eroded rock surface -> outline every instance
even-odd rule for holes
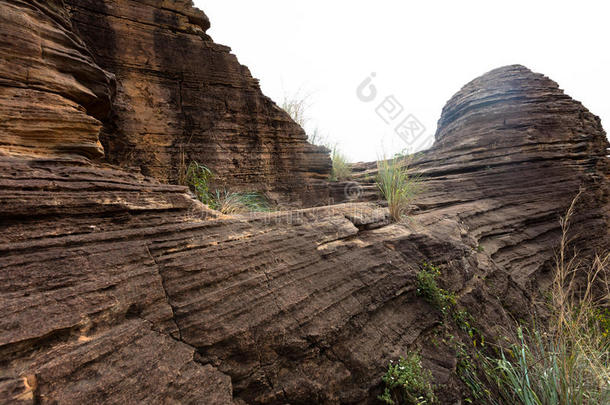
[[[608,201],[608,142],[599,118],[563,92],[555,82],[520,65],[513,65],[494,70],[474,80],[462,88],[444,107],[439,123],[434,146],[413,161],[411,168],[425,178],[425,190],[415,203],[420,211],[442,213],[453,217],[463,224],[467,233],[497,264],[501,265],[523,284],[546,274],[553,262],[559,234],[558,218],[564,214],[581,187],[585,190],[582,197],[578,217],[573,220],[574,232],[582,240],[573,242],[585,251],[607,251],[609,222]],[[375,178],[376,164],[358,164],[355,169],[358,179]]]
[[[3,158],[1,262],[2,310],[0,345],[3,373],[17,382],[32,374],[38,383],[34,395],[42,402],[78,403],[82,400],[120,402],[128,398],[170,401],[181,392],[188,395],[181,400],[208,398],[200,390],[213,383],[220,399],[225,391],[249,403],[328,403],[373,401],[386,361],[421,346],[440,381],[456,388],[451,353],[426,352],[427,341],[441,315],[415,294],[415,275],[424,259],[444,264],[452,286],[476,295],[477,312],[496,325],[503,316],[502,304],[489,291],[504,298],[507,307],[528,303],[522,291],[483,254],[463,242],[459,223],[431,215],[421,215],[415,228],[388,223],[386,211],[373,204],[356,204],[234,218],[218,218],[188,197],[180,187],[158,185],[111,170],[55,162]],[[4,395],[22,395],[28,389],[24,384]],[[483,286],[483,273],[492,287]]]
[[[61,0],[49,1],[37,1],[4,0],[0,4],[0,132],[0,149],[9,153],[23,153],[41,155],[83,155],[89,157],[100,157],[104,153],[98,137],[102,124],[101,120],[109,113],[115,78],[96,64],[82,39],[74,33],[69,15]]]
[[[585,232],[579,242],[590,249],[608,249],[608,146],[599,120],[561,91],[554,82],[517,65],[496,70],[466,85],[444,108],[435,146],[414,164],[428,179],[416,213],[408,224],[389,223],[386,210],[371,202],[226,218],[195,201],[185,188],[158,182],[172,177],[176,151],[192,134],[195,156],[210,156],[231,183],[251,186],[268,182],[276,192],[285,190],[288,200],[303,200],[290,183],[308,178],[319,152],[304,145],[302,132],[261,95],[254,82],[227,51],[205,36],[208,20],[187,1],[78,1],[38,3],[0,0],[1,33],[30,14],[32,23],[75,37],[73,72],[91,72],[77,81],[59,80],[68,90],[57,91],[54,80],[68,67],[46,67],[48,84],[37,86],[10,74],[18,68],[0,70],[2,96],[15,88],[24,91],[32,111],[57,110],[48,115],[67,127],[37,141],[23,123],[1,128],[22,107],[0,103],[0,326],[0,403],[117,403],[302,404],[375,403],[389,360],[418,349],[438,385],[441,402],[455,404],[461,396],[454,348],[439,341],[441,314],[415,293],[415,278],[424,260],[442,267],[442,286],[455,292],[486,338],[493,340],[511,317],[527,319],[533,295],[543,287],[558,233],[558,219],[582,185],[586,189],[576,222]],[[11,42],[0,38],[4,60],[16,67],[50,62],[33,51],[19,57]],[[101,126],[106,158],[124,168],[87,160]],[[277,145],[272,154],[244,146],[254,138]],[[49,39],[42,29],[32,30],[31,43]],[[68,155],[55,144],[83,145]],[[112,74],[117,74],[117,98],[111,104]],[[90,122],[81,133],[71,124],[80,118]],[[157,40],[171,49],[167,55],[150,46]],[[194,52],[192,61],[179,53],[177,43]],[[226,163],[243,155],[244,171]],[[124,169],[133,163],[154,178]],[[42,92],[56,101],[35,100],[32,92]],[[277,177],[267,177],[267,171],[277,167]],[[212,133],[218,133],[218,144],[210,143]],[[97,105],[112,108],[110,117]],[[32,118],[27,125],[47,125]],[[74,94],[71,87],[89,89]],[[68,9],[76,29],[68,23]],[[96,58],[86,52],[85,41]],[[365,165],[363,176],[373,169]]]
[[[194,160],[206,165],[215,172],[219,184],[230,189],[268,192],[285,204],[286,197],[310,206],[329,197],[325,182],[330,172],[330,160],[326,149],[306,143],[306,134],[287,114],[261,93],[257,80],[253,79],[247,67],[240,64],[228,47],[214,43],[206,33],[210,24],[204,13],[192,7],[190,1],[88,0],[67,0],[76,29],[92,50],[98,64],[117,75],[118,87],[111,117],[106,121],[102,139],[109,161],[125,167],[136,167],[144,174],[165,182],[176,182],[190,161]]]

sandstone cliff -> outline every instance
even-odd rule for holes
[[[497,69],[469,83],[443,109],[434,148],[421,156],[413,167],[427,177],[427,189],[417,202],[419,210],[408,225],[389,223],[386,210],[370,202],[246,216],[223,217],[194,200],[184,187],[169,184],[183,147],[215,168],[231,185],[286,193],[286,201],[305,201],[299,187],[309,183],[314,196],[329,189],[317,179],[328,170],[324,154],[304,142],[304,133],[259,92],[256,83],[226,50],[206,37],[207,19],[186,1],[139,0],[43,2],[0,0],[0,89],[0,403],[164,403],[249,404],[374,403],[389,359],[420,349],[425,367],[432,370],[443,404],[460,399],[460,383],[455,373],[457,355],[452,347],[437,342],[441,314],[415,293],[415,276],[424,260],[441,266],[444,286],[454,291],[486,337],[493,340],[510,317],[526,318],[538,289],[544,289],[558,234],[558,219],[581,186],[588,191],[579,209],[580,247],[608,250],[608,145],[599,119],[566,95],[549,79],[518,65]],[[374,168],[364,165],[363,176]]]
[[[21,152],[58,155],[77,154],[90,158],[105,156],[105,161],[151,176],[162,182],[176,183],[185,165],[194,160],[207,165],[215,172],[218,185],[229,189],[266,192],[279,202],[312,205],[328,197],[325,181],[330,173],[330,160],[326,149],[307,144],[305,132],[261,92],[258,83],[230,52],[230,48],[214,43],[205,33],[210,24],[204,13],[192,7],[190,1],[17,1],[2,1],[2,84],[6,89],[2,95],[4,114],[12,119],[1,122],[4,133],[0,146],[11,153]]]

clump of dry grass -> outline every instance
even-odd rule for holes
[[[271,211],[269,203],[260,193],[252,192],[245,192],[243,193],[223,191],[216,190],[209,207],[227,215],[240,214],[250,212],[267,212]]]
[[[300,126],[304,128],[309,121],[308,111],[310,107],[308,100],[309,96],[303,96],[298,94],[291,96],[285,95],[283,101],[282,99],[281,107],[285,112],[289,114],[292,119]]]

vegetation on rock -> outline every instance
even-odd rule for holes
[[[535,322],[529,327],[515,326],[516,332],[506,345],[496,347],[496,356],[481,354],[473,356],[465,355],[460,364],[460,376],[470,389],[476,403],[496,405],[506,404],[541,405],[589,405],[610,403],[610,315],[608,308],[610,301],[608,281],[604,278],[610,259],[610,254],[598,256],[587,266],[577,261],[575,257],[567,258],[569,220],[574,211],[575,199],[561,223],[562,235],[555,271],[550,308],[552,312],[548,322]],[[596,291],[605,291],[601,298]]]
[[[385,387],[384,393],[379,398],[382,402],[392,405],[415,405],[432,404],[437,403],[432,384],[432,376],[430,372],[422,367],[420,355],[416,353],[412,353],[405,358],[401,357],[396,363],[390,362],[387,373],[382,377]]]
[[[390,159],[383,157],[377,162],[377,167],[378,171],[376,183],[383,196],[387,201],[391,217],[396,221],[401,221],[408,213],[409,207],[415,196],[421,191],[421,181],[419,177],[411,175],[408,171],[408,158],[397,156]]]
[[[351,174],[351,167],[348,162],[346,157],[338,150],[337,146],[333,147],[331,156],[332,164],[331,181],[343,181],[348,180]]]
[[[260,193],[254,192],[233,192],[217,189],[213,191],[210,188],[210,183],[214,176],[211,170],[205,166],[197,162],[191,162],[187,170],[185,178],[187,184],[195,194],[200,201],[215,210],[228,215],[249,212],[264,212],[272,210],[269,203]]]
[[[444,314],[447,314],[450,309],[456,305],[456,299],[454,294],[443,289],[438,286],[436,279],[440,274],[440,270],[433,265],[427,263],[423,263],[422,268],[417,275],[417,294],[422,297],[437,309]]]
[[[308,112],[310,105],[308,96],[297,93],[292,96],[285,95],[280,107],[289,114],[292,119],[306,131],[308,138],[308,142],[315,145],[322,146],[331,152],[330,156],[332,163],[332,167],[330,177],[330,181],[343,181],[348,180],[352,172],[351,167],[345,155],[340,150],[337,144],[332,144],[322,133],[317,126],[312,131],[308,131],[306,127],[310,120]]]

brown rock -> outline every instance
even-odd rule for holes
[[[236,190],[269,192],[273,198],[283,203],[300,202],[310,205],[329,197],[325,182],[330,172],[330,162],[327,149],[307,144],[305,132],[268,98],[261,93],[258,83],[230,52],[230,48],[214,43],[205,33],[210,24],[204,13],[193,8],[190,1],[68,0],[75,26],[93,51],[99,64],[118,76],[118,90],[111,119],[106,121],[102,139],[109,161],[125,167],[135,166],[145,174],[166,182],[177,182],[185,163],[195,160],[211,168],[217,176],[217,184]]]
[[[559,236],[559,220],[581,187],[586,191],[573,224],[575,232],[582,239],[573,242],[584,252],[606,252],[609,245],[608,176],[607,139],[599,118],[590,113],[583,105],[567,96],[555,82],[522,66],[514,65],[494,70],[474,80],[462,88],[444,107],[436,135],[436,144],[413,162],[412,169],[425,177],[425,191],[415,202],[420,212],[453,217],[458,220],[474,244],[484,250],[494,261],[508,270],[522,284],[540,276],[548,278]],[[358,179],[375,178],[376,163],[358,164],[355,171]]]
[[[285,201],[307,200],[295,186],[316,188],[312,180],[325,173],[326,157],[305,143],[303,133],[260,92],[254,81],[229,53],[206,37],[207,19],[186,1],[69,1],[73,22],[94,52],[97,64],[117,75],[119,87],[110,118],[103,117],[111,87],[110,76],[96,66],[77,37],[65,65],[54,65],[32,49],[23,55],[6,41],[1,55],[15,67],[0,73],[2,90],[0,168],[0,395],[1,403],[208,403],[212,404],[375,403],[388,361],[418,349],[439,386],[442,403],[457,403],[461,397],[454,349],[436,341],[441,314],[416,294],[415,279],[423,260],[441,266],[443,287],[454,291],[486,337],[493,340],[510,317],[526,318],[531,312],[531,294],[543,286],[558,234],[557,219],[582,184],[587,191],[576,221],[583,230],[579,244],[608,250],[608,170],[605,135],[597,118],[562,93],[551,80],[518,66],[497,69],[465,86],[444,108],[435,145],[414,167],[427,176],[427,190],[416,203],[420,209],[408,224],[389,224],[386,211],[374,203],[359,203],[225,218],[194,200],[184,187],[158,183],[172,178],[177,154],[192,134],[190,158],[203,158],[235,187],[253,188],[268,183],[270,192],[288,191]],[[0,0],[1,33],[17,30],[14,22],[29,16],[33,25],[74,37],[62,1],[39,3]],[[108,160],[126,166],[134,164],[157,179],[82,158],[95,146],[100,121]],[[45,79],[34,87],[17,72],[25,59],[42,67]],[[27,108],[37,114],[32,122],[13,122],[15,113]],[[40,138],[36,131],[54,120],[66,126]],[[30,41],[47,41],[54,36],[42,29],[32,30]],[[65,72],[90,72],[82,78],[57,79]],[[62,144],[71,145],[80,158],[64,156]],[[17,93],[18,105],[5,102]],[[362,176],[374,171],[363,167]]]
[[[96,65],[82,40],[74,34],[68,14],[61,1],[38,1],[2,0],[0,4],[0,114],[0,149],[10,153],[21,153],[41,155],[73,154],[99,158],[103,152],[98,136],[102,120],[110,109],[110,98],[114,87],[113,77]]]
[[[207,398],[207,394],[192,388],[219,380],[215,396],[226,392],[229,383],[212,368],[231,378],[233,396],[249,403],[305,402],[334,403],[373,400],[386,362],[417,347],[425,348],[440,315],[414,294],[414,277],[423,259],[445,264],[454,289],[476,291],[479,314],[487,319],[501,319],[501,306],[474,275],[483,274],[500,281],[494,283],[511,306],[526,304],[523,293],[493,266],[479,264],[480,256],[452,234],[459,235],[457,222],[429,217],[430,226],[416,230],[388,223],[375,204],[357,204],[225,219],[198,218],[197,204],[182,194],[183,188],[157,185],[114,171],[56,161],[27,161],[4,158],[1,207],[5,207],[0,245],[2,292],[0,330],[0,349],[4,374],[12,376],[37,375],[41,402],[81,403],[84,399],[121,402],[130,397],[154,402],[176,398]],[[456,383],[445,355],[441,361],[427,360],[448,385]],[[193,363],[181,363],[196,350]]]

